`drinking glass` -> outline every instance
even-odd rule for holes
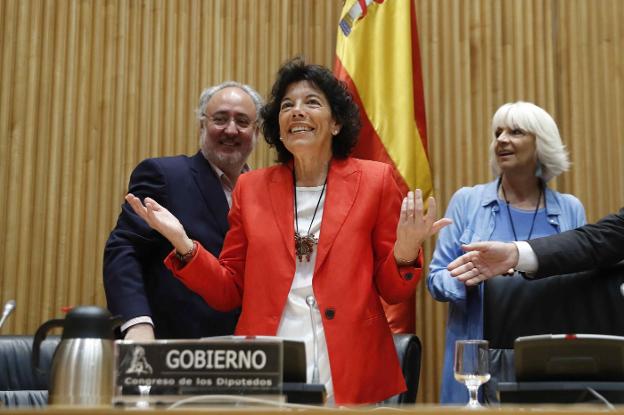
[[[481,408],[482,406],[478,400],[477,393],[480,385],[485,383],[490,380],[489,365],[489,345],[487,340],[457,340],[455,346],[454,375],[456,381],[465,384],[469,391],[470,399],[466,407],[469,408]]]
[[[140,398],[136,403],[136,407],[138,408],[145,409],[150,407],[150,403],[149,398],[150,394],[151,386],[142,385],[138,385],[139,395],[140,393]]]

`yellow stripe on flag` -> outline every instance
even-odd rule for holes
[[[399,172],[410,189],[421,188],[424,196],[430,195],[432,188],[431,172],[426,149],[426,137],[421,137],[417,120],[415,116],[415,91],[422,91],[422,86],[416,89],[414,84],[413,51],[419,56],[419,46],[413,44],[412,30],[417,30],[412,25],[412,0],[347,0],[343,8],[337,39],[337,58],[351,79],[361,100],[365,114]],[[420,130],[426,135],[425,125],[421,125]]]

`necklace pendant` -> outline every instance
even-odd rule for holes
[[[318,239],[313,235],[309,234],[305,236],[301,236],[298,232],[295,232],[295,242],[296,254],[298,258],[299,262],[303,262],[303,257],[305,257],[307,262],[310,262],[311,256],[314,250],[314,246],[318,243]]]

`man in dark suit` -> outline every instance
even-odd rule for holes
[[[525,241],[509,243],[495,242],[483,242],[470,244],[463,247],[466,253],[449,264],[448,268],[452,275],[468,285],[474,285],[492,277],[514,271],[523,272],[530,279],[582,271],[612,265],[624,259],[624,207],[618,213],[609,215],[595,224],[590,224],[552,236]]]
[[[258,129],[257,123],[261,100],[260,94],[248,86],[233,82],[227,82],[202,91],[197,112],[199,123],[200,151],[192,157],[180,156],[148,159],[141,162],[131,174],[128,191],[143,199],[149,196],[164,205],[178,217],[192,236],[215,255],[219,255],[229,225],[227,220],[232,190],[240,174],[248,169],[246,161],[256,142]],[[189,290],[165,268],[163,260],[172,248],[169,242],[153,230],[124,203],[117,223],[106,244],[104,255],[104,285],[109,309],[114,314],[121,315],[125,322],[121,327],[126,339],[147,340],[158,338],[188,338],[232,334],[238,318],[238,311],[223,313],[210,308],[201,297]]]

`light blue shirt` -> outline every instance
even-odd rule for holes
[[[495,216],[496,221],[494,231],[491,236],[491,240],[507,242],[514,241],[514,229],[518,240],[524,240],[553,235],[553,227],[548,221],[548,216],[546,212],[546,208],[540,208],[536,213],[534,209],[530,210],[523,210],[510,206],[507,213],[506,201],[498,199],[500,214]],[[510,213],[512,218],[514,226],[512,227],[509,217]]]
[[[453,372],[454,346],[456,339],[483,339],[483,285],[468,287],[450,275],[446,268],[451,261],[462,255],[461,245],[475,242],[492,240],[495,229],[497,215],[501,214],[497,192],[497,180],[486,184],[462,188],[455,193],[449,203],[445,216],[454,222],[440,231],[427,278],[427,286],[434,299],[449,303],[449,310],[446,335],[441,394],[441,404],[463,404],[468,402],[468,393],[465,386],[455,381]],[[547,188],[545,188],[547,222],[552,226],[552,234],[572,229],[585,224],[586,220],[583,206],[577,198],[568,194],[562,194]],[[511,232],[505,240],[514,240]]]

